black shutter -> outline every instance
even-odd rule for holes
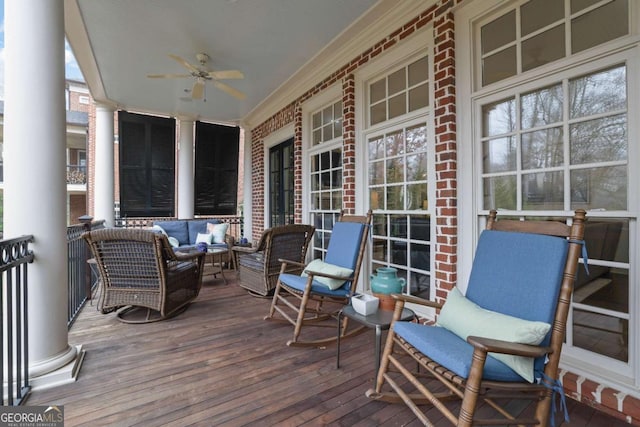
[[[120,214],[124,217],[151,217],[174,216],[175,196],[175,120],[119,111],[119,168],[120,190]]]
[[[234,127],[196,122],[195,153],[195,180],[194,187],[195,195],[194,199],[195,203],[194,210],[194,215],[237,215],[238,160],[239,154],[239,139],[240,131],[238,127]]]

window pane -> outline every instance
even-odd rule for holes
[[[626,66],[620,66],[615,68],[578,78],[570,81],[569,85],[570,93],[570,117],[575,118],[608,112],[622,109],[626,109],[627,98],[626,81]]]
[[[341,210],[342,208],[342,191],[340,190],[335,190],[337,191],[332,191],[332,209],[335,210]]]
[[[516,75],[517,70],[516,57],[516,47],[513,46],[487,57],[482,60],[482,84],[487,85],[507,78]]]
[[[565,53],[564,23],[522,42],[522,71],[524,72],[564,57]]]
[[[384,203],[385,198],[384,187],[379,187],[377,188],[370,188],[370,206],[372,210],[380,209],[384,209]]]
[[[386,79],[383,78],[375,82],[370,85],[370,103],[372,104],[378,102],[386,97]]]
[[[490,52],[515,40],[516,36],[515,13],[515,9],[499,18],[485,25],[481,29],[481,50],[483,54]]]
[[[368,143],[369,151],[369,160],[380,159],[384,157],[384,140],[382,137],[378,137],[369,140],[369,145]]]
[[[386,156],[394,156],[404,154],[405,150],[404,149],[404,140],[402,130],[394,133],[387,135],[386,140]]]
[[[617,0],[591,11],[572,20],[571,37],[572,49],[572,53],[576,53],[614,39],[629,34],[628,19],[629,13],[627,0]]]
[[[484,202],[484,209],[502,209],[515,210],[516,208],[517,192],[516,176],[501,176],[497,177],[486,178],[483,180]]]
[[[407,210],[413,210],[424,209],[423,206],[428,206],[427,199],[427,186],[424,182],[419,184],[407,184]]]
[[[403,185],[397,185],[395,186],[391,186],[387,187],[387,204],[386,209],[391,210],[404,210],[404,202]]]
[[[389,99],[389,119],[402,115],[406,113],[406,92],[403,92]]]
[[[483,136],[490,136],[512,132],[516,126],[516,110],[515,101],[512,97],[511,99],[501,101],[483,106]]]
[[[429,95],[428,84],[426,83],[414,88],[409,91],[409,111],[412,111],[428,106],[429,102]]]
[[[574,346],[578,347],[610,357],[624,362],[628,362],[628,320],[602,314],[590,312],[585,310],[575,309],[573,311],[574,320],[573,327],[573,342]]]
[[[386,169],[387,183],[399,183],[404,182],[404,162],[402,158],[396,158],[387,160],[386,165]]]
[[[313,131],[313,145],[317,145],[321,143],[322,141],[322,131],[321,129],[317,129]]]
[[[571,210],[581,208],[585,209],[618,210],[627,210],[627,166],[612,166],[580,170],[575,170],[571,172]]]
[[[372,256],[373,260],[385,263],[387,262],[387,240],[383,239],[379,239],[373,238],[373,245]]]
[[[413,86],[422,82],[428,80],[429,71],[428,68],[428,57],[425,57],[418,60],[408,66],[408,85]]]
[[[571,139],[570,144],[571,160],[571,164],[581,164],[620,160],[627,160],[627,122],[626,115],[623,114],[584,122],[571,125],[570,130]]]
[[[562,128],[553,128],[532,132],[526,133],[522,135],[522,167],[524,170],[531,169],[539,169],[563,165],[563,147]]]
[[[563,209],[564,203],[564,187],[563,172],[541,172],[543,173],[523,174],[522,179],[522,209],[527,210],[559,210]]]
[[[427,157],[426,153],[422,153],[415,155],[409,155],[406,157],[407,177],[407,181],[423,181],[427,179]]]
[[[386,102],[381,102],[381,103],[371,106],[370,111],[370,124],[373,125],[382,122],[386,120]]]
[[[379,161],[370,163],[369,172],[369,184],[371,185],[384,184],[385,170],[384,165],[384,161]]]
[[[562,120],[562,107],[563,103],[562,88],[560,84],[523,95],[521,99],[521,118],[522,128],[526,129],[556,123]]]
[[[322,116],[321,112],[318,112],[312,115],[312,120],[313,124],[312,125],[314,129],[320,127],[322,123]]]
[[[521,7],[521,34],[524,36],[564,18],[564,2],[556,0],[530,0]]]
[[[602,0],[571,0],[570,5],[571,3],[571,12],[572,14],[595,4],[601,1]]]
[[[390,96],[406,89],[406,79],[405,68],[401,68],[401,69],[393,73],[388,76],[388,92]]]
[[[483,142],[483,172],[486,173],[513,171],[516,169],[517,162],[516,141],[514,137],[507,137],[490,140]]]
[[[325,125],[330,124],[333,119],[333,109],[330,105],[329,107],[325,108],[322,113],[322,124]]]
[[[419,151],[426,151],[427,147],[427,141],[426,126],[421,125],[406,129],[406,149],[408,153],[411,153]]]
[[[323,134],[323,142],[333,139],[333,127],[331,123],[328,124],[322,128]]]

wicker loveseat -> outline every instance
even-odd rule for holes
[[[98,308],[104,313],[119,309],[118,318],[123,321],[131,323],[141,323],[165,319],[180,313],[198,296],[201,287],[204,257],[204,253],[178,254],[171,247],[166,236],[160,233],[141,229],[119,229],[110,228],[94,230],[84,233],[83,237],[88,243],[97,265],[101,284],[101,293]]]
[[[284,259],[304,263],[308,245],[316,228],[312,225],[292,224],[290,225],[278,226],[265,230],[259,242],[257,247],[252,248],[233,246],[233,250],[239,274],[239,284],[253,294],[264,296],[271,294],[276,285],[281,266],[280,259]],[[286,271],[295,274],[300,274],[303,270],[297,266],[292,266]]]

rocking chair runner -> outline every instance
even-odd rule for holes
[[[356,287],[368,237],[369,228],[373,214],[369,211],[366,215],[362,216],[342,214],[334,225],[324,261],[316,260],[306,266],[289,260],[282,260],[281,268],[268,316],[264,319],[287,322],[294,326],[293,338],[286,345],[291,346],[321,346],[337,340],[335,333],[326,338],[305,341],[299,339],[303,326],[337,327],[335,321],[326,321],[337,318],[340,309],[347,304]],[[347,332],[348,318],[344,318],[342,328],[342,337],[351,336],[362,331],[364,326]],[[286,273],[292,264],[304,268],[303,276]],[[283,317],[273,317],[277,313]]]
[[[167,319],[184,311],[190,302],[198,296],[202,282],[204,253],[182,254],[173,251],[166,236],[149,230],[108,228],[85,232],[82,237],[87,241],[98,266],[102,293],[99,304],[100,311],[106,313],[116,310],[118,319],[127,323],[145,323]]]
[[[386,343],[375,387],[365,394],[372,399],[405,403],[425,425],[433,425],[418,405],[430,404],[441,412],[453,425],[464,426],[493,424],[548,425],[554,392],[563,392],[558,377],[558,367],[573,286],[583,243],[585,211],[577,209],[571,226],[555,221],[538,221],[496,220],[496,211],[491,211],[487,226],[479,240],[465,297],[454,287],[444,305],[409,296],[397,295],[393,321]],[[398,321],[406,301],[442,309],[435,326]],[[529,414],[514,416],[498,403],[501,398],[522,398],[537,401],[535,416]],[[478,419],[475,411],[478,401],[483,401],[497,411],[496,418]],[[409,387],[404,378],[419,392],[406,392],[402,387]],[[409,371],[418,361],[420,374]],[[460,406],[451,406],[450,400],[457,400]]]

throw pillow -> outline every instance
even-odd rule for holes
[[[466,298],[455,286],[450,293],[441,311],[436,324],[449,330],[464,340],[469,336],[477,336],[524,344],[536,345],[540,344],[550,329],[550,325],[544,322],[530,321],[488,310],[484,309]],[[529,382],[534,382],[533,358],[503,354],[490,353],[492,357],[500,360]]]
[[[156,224],[157,225],[153,225],[151,229],[152,231],[163,234],[166,236],[168,236],[165,230],[160,226]]]
[[[305,277],[309,275],[307,272],[313,272],[329,274],[340,277],[345,279],[336,279],[319,276],[314,276],[314,280],[328,287],[329,289],[334,290],[340,288],[352,274],[354,270],[327,263],[319,259],[316,259],[309,263],[306,267],[301,276]]]
[[[207,223],[207,232],[213,235],[213,243],[225,243],[225,237],[228,227],[228,223],[221,223],[217,224]]]
[[[208,233],[198,233],[197,236],[195,244],[201,243],[205,243],[208,245],[212,243],[212,238],[213,238],[212,234]]]
[[[174,237],[170,236],[168,238],[169,244],[170,244],[172,248],[178,248],[180,245],[178,239]]]

